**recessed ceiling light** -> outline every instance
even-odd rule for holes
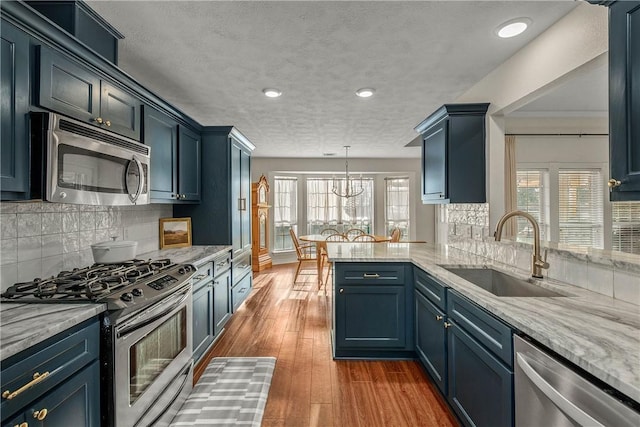
[[[496,29],[496,33],[499,37],[504,38],[510,38],[518,35],[524,32],[528,27],[531,22],[530,18],[517,18],[504,23]]]
[[[375,89],[371,88],[362,88],[360,89],[359,89],[355,92],[358,97],[365,98],[371,97],[375,93]]]
[[[264,95],[270,98],[276,98],[281,96],[282,94],[282,92],[280,90],[272,88],[264,88],[263,91]]]

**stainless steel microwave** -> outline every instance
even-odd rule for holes
[[[31,169],[32,197],[54,202],[93,205],[132,205],[149,203],[150,147],[135,141],[70,118],[53,113],[32,112],[30,116],[31,138]]]

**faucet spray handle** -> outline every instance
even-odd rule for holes
[[[544,269],[548,269],[549,268],[549,264],[547,261],[547,254],[548,250],[546,249],[545,248],[543,259],[539,260],[536,261],[536,265]]]

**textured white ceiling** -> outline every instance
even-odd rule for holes
[[[442,104],[452,102],[494,68],[576,6],[578,2],[564,1],[399,1],[383,2],[267,1],[231,2],[209,1],[87,1],[93,8],[125,36],[119,45],[119,66],[145,86],[204,125],[234,125],[256,145],[255,157],[321,157],[324,152],[344,153],[342,145],[351,145],[350,157],[417,157],[420,149],[403,147],[416,136],[412,128]],[[494,29],[503,22],[521,16],[532,18],[534,25],[522,36],[504,40],[494,36]],[[354,91],[362,87],[375,87],[376,95],[368,99],[356,98]],[[283,91],[282,97],[272,100],[263,96],[262,88],[275,87]]]

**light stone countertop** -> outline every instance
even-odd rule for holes
[[[3,360],[47,339],[101,313],[107,309],[105,304],[80,303],[62,304],[53,303],[45,304],[4,303],[0,304],[0,360]]]
[[[77,324],[94,316],[98,315],[106,310],[106,304],[78,303],[67,304],[47,303],[43,304],[33,303],[1,302],[0,307],[0,361],[5,359]],[[139,254],[135,257],[141,259],[151,259],[168,258],[177,263],[192,263],[197,267],[231,250],[231,246],[220,245],[216,246],[193,246],[184,248],[166,249]]]
[[[328,255],[331,262],[410,262],[429,273],[444,284],[457,291],[517,329],[574,363],[593,375],[636,401],[640,403],[640,306],[598,294],[579,287],[547,279],[535,282],[541,286],[569,296],[563,297],[498,297],[444,269],[439,265],[456,266],[483,265],[490,266],[526,280],[528,276],[526,272],[465,252],[431,244],[391,243],[328,243]]]

